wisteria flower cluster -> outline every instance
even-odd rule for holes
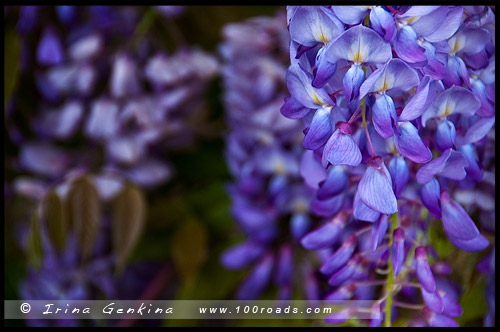
[[[154,188],[168,180],[173,171],[164,158],[171,149],[178,149],[191,144],[196,135],[196,120],[202,113],[203,94],[206,84],[219,70],[215,58],[195,48],[184,47],[170,56],[161,47],[155,47],[158,41],[153,38],[129,38],[138,24],[139,9],[132,7],[115,8],[103,6],[90,7],[82,11],[75,7],[54,7],[61,26],[65,26],[65,36],[58,32],[54,24],[42,24],[38,19],[38,12],[46,9],[35,6],[20,7],[18,30],[25,35],[23,49],[22,70],[36,72],[36,85],[42,100],[36,105],[37,116],[31,120],[31,129],[37,138],[27,137],[12,124],[10,128],[12,138],[21,148],[18,164],[18,170],[36,174],[43,179],[61,179],[60,175],[73,168],[103,171],[105,176],[117,174],[146,188]],[[92,152],[69,152],[68,146],[78,140],[97,146]],[[10,108],[10,117],[20,116],[16,108],[21,101],[14,101]],[[31,41],[36,32],[40,33],[39,40]],[[37,52],[29,52],[34,43]],[[34,190],[39,187],[35,181],[32,186]],[[168,13],[165,8],[161,8],[161,13]],[[25,187],[27,181],[23,181],[21,187]]]
[[[300,292],[306,299],[315,300],[319,298],[318,282],[309,260],[305,258],[299,259],[301,249],[297,242],[310,228],[312,221],[309,211],[311,191],[303,185],[299,170],[302,149],[300,142],[302,136],[300,123],[281,116],[279,110],[286,92],[285,75],[289,49],[287,32],[283,24],[285,18],[283,13],[274,17],[258,17],[242,23],[229,24],[223,28],[224,43],[219,48],[224,60],[222,71],[224,83],[224,100],[229,131],[226,137],[226,160],[235,181],[227,187],[233,203],[231,209],[234,218],[246,237],[245,241],[226,250],[220,259],[226,268],[236,270],[253,266],[235,294],[238,299],[258,299],[273,283],[278,291],[277,297],[282,300],[291,299],[294,291]]]
[[[135,37],[141,14],[141,8],[100,6],[79,8],[72,6],[45,7],[28,6],[19,8],[17,29],[22,38],[21,72],[36,77],[34,84],[39,95],[35,107],[28,116],[22,100],[14,99],[8,107],[7,118],[10,139],[19,147],[19,159],[10,161],[18,174],[11,186],[13,192],[32,199],[36,206],[34,217],[29,227],[24,227],[19,231],[21,245],[34,260],[19,291],[24,299],[95,299],[100,296],[118,298],[117,277],[143,228],[146,208],[142,190],[157,188],[171,178],[174,171],[168,163],[168,151],[192,145],[197,137],[204,104],[203,94],[208,83],[218,72],[218,62],[214,57],[196,48],[181,45],[174,54],[168,54],[156,38]],[[183,7],[160,6],[149,9],[160,15],[175,16],[182,12]],[[78,325],[78,320],[48,322],[58,325]],[[57,20],[47,23],[42,20],[50,10]],[[29,128],[22,128],[24,117],[29,119]],[[36,325],[47,323],[27,321]]]
[[[283,116],[302,120],[304,126],[303,153],[300,171],[306,184],[317,192],[312,205],[324,209],[324,222],[300,240],[305,249],[321,250],[324,258],[320,272],[326,276],[333,290],[325,299],[377,299],[383,310],[373,309],[372,326],[390,325],[401,310],[416,309],[410,325],[457,326],[455,319],[463,313],[458,301],[461,291],[445,276],[450,273],[450,266],[441,261],[429,240],[429,232],[440,219],[446,236],[456,248],[470,253],[490,248],[494,223],[494,157],[495,19],[494,8],[486,6],[316,6],[288,6],[287,16],[290,39],[290,66],[287,71],[286,82],[290,94],[281,109]],[[338,323],[356,315],[356,308],[351,308],[343,315],[335,314],[325,319],[329,322]],[[480,212],[481,232],[470,215],[475,211]],[[494,274],[494,261],[493,266],[483,270]],[[493,318],[489,317],[485,323],[491,326]]]

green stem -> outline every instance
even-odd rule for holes
[[[385,315],[385,319],[384,326],[389,327],[391,326],[391,315],[393,295],[392,291],[394,282],[394,270],[391,257],[391,251],[389,248],[389,258],[388,261],[389,273],[387,279],[387,289],[388,295],[386,300]],[[393,240],[393,235],[394,231],[397,227],[398,214],[396,211],[391,217],[391,231],[389,239],[389,247],[391,248]]]

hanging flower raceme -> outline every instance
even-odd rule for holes
[[[161,48],[152,48],[159,40],[155,34],[140,35],[137,29],[141,15],[148,15],[143,8],[98,6],[82,7],[68,6],[46,7],[28,6],[10,10],[7,15],[18,15],[17,29],[22,38],[21,79],[33,81],[33,89],[15,93],[11,98],[6,120],[12,142],[18,148],[15,157],[7,156],[7,162],[16,175],[11,187],[12,191],[26,198],[36,206],[31,224],[19,224],[19,243],[31,259],[27,278],[21,286],[21,294],[27,299],[75,299],[120,298],[118,275],[127,276],[126,260],[140,235],[145,219],[144,189],[156,188],[170,180],[174,172],[166,156],[170,151],[192,145],[203,130],[200,119],[204,116],[203,95],[210,80],[218,73],[219,65],[214,57],[196,48],[179,45],[175,53],[169,54]],[[146,10],[169,16],[177,15],[182,8],[150,8]],[[58,20],[51,25],[41,20],[45,14]],[[72,322],[54,320],[54,324],[67,324]],[[36,326],[44,322],[30,321]]]
[[[319,251],[323,263],[319,271],[329,277],[328,282],[333,288],[324,299],[374,299],[384,319],[373,317],[370,326],[389,325],[402,310],[415,308],[410,325],[457,326],[455,319],[463,313],[458,301],[461,294],[446,276],[452,271],[460,272],[461,266],[450,266],[440,262],[431,235],[439,226],[454,247],[467,252],[482,251],[492,244],[494,228],[488,222],[494,212],[485,200],[475,199],[490,183],[486,174],[494,174],[494,154],[488,149],[494,141],[494,37],[494,10],[486,6],[326,6],[314,8],[290,6],[287,17],[291,39],[290,64],[286,78],[290,97],[286,98],[280,112],[289,119],[302,118],[304,126],[303,153],[300,173],[308,187],[317,191],[310,206],[312,212],[331,218],[330,222],[318,224],[300,240],[306,249]],[[472,216],[475,210],[481,213],[481,228]],[[328,317],[327,322],[341,322],[335,317]],[[355,318],[357,310],[350,308],[349,314]],[[491,325],[491,317],[484,322]]]
[[[278,291],[277,298],[289,300],[297,288],[306,299],[319,300],[318,280],[298,241],[309,231],[314,217],[310,212],[311,189],[303,183],[300,173],[302,150],[300,139],[302,134],[300,121],[287,119],[280,114],[280,108],[283,98],[286,94],[285,75],[289,49],[288,42],[288,32],[284,23],[284,12],[274,17],[260,17],[241,23],[225,25],[223,32],[225,40],[219,47],[225,61],[222,69],[225,89],[224,99],[229,132],[226,138],[226,158],[234,180],[228,187],[232,203],[231,211],[239,227],[246,237],[245,241],[227,249],[221,257],[222,264],[229,269],[250,269],[248,274],[234,295],[239,299],[256,299],[274,285]],[[327,112],[326,102],[332,103],[327,93],[311,86],[308,90],[297,92],[313,107],[319,108],[318,112]],[[341,191],[347,183],[342,168],[331,172],[330,178],[321,181],[336,183],[342,180],[344,184],[321,193],[321,197],[327,199]],[[306,19],[324,18],[324,12],[315,8],[307,8],[297,12]],[[314,47],[320,40],[315,31],[310,35],[297,37],[304,43],[304,47]],[[294,79],[312,82],[312,77],[302,76]],[[330,210],[326,207],[318,205],[315,211]],[[327,22],[330,30],[332,22]],[[302,75],[304,71],[296,71]]]
[[[114,9],[110,7],[97,7],[79,8],[70,6],[66,8],[39,8],[39,10],[54,10],[62,24],[70,22],[63,33],[52,26],[41,26],[37,24],[28,27],[24,17],[30,10],[21,6],[18,28],[25,33],[23,48],[36,47],[36,58],[26,60],[21,70],[27,74],[34,72],[40,101],[34,106],[37,115],[30,120],[31,132],[17,138],[20,148],[20,157],[16,165],[20,170],[39,175],[46,181],[57,180],[64,171],[73,167],[92,169],[101,168],[120,173],[127,178],[145,188],[157,187],[172,178],[173,170],[164,157],[169,151],[191,145],[199,134],[199,120],[203,115],[203,93],[208,82],[218,71],[218,63],[213,57],[198,49],[180,45],[176,53],[168,55],[163,50],[153,51],[154,35],[148,38],[132,38],[141,13],[139,8],[123,7]],[[80,152],[70,152],[67,145],[72,144],[72,150],[77,150],[74,143],[83,134],[84,142],[96,145],[96,150],[85,149],[79,144]],[[23,112],[15,110],[21,103],[13,99],[12,123],[16,122]],[[38,28],[41,32],[40,40],[34,40],[31,36]],[[89,20],[80,17],[89,14]]]

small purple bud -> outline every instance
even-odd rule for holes
[[[409,172],[407,164],[402,156],[395,156],[391,161],[388,166],[388,170],[391,176],[392,181],[392,185],[396,198],[399,199],[402,191],[406,185],[409,179]]]
[[[252,269],[250,273],[240,286],[238,290],[236,295],[237,299],[244,300],[250,300],[258,298],[270,280],[273,267],[273,262],[274,260],[272,255],[268,254]]]
[[[280,249],[278,255],[278,260],[276,268],[275,283],[279,286],[290,285],[291,283],[293,271],[293,254],[292,249],[290,245],[283,245]]]
[[[442,152],[450,148],[456,149],[456,132],[454,123],[445,119],[440,122],[436,130],[435,138],[434,142],[435,142],[437,148]]]
[[[424,308],[424,315],[429,325],[433,327],[459,327],[459,324],[455,321],[447,316],[435,313],[430,310],[426,308]]]
[[[381,214],[380,216],[372,227],[371,236],[372,250],[375,251],[380,243],[381,243],[386,232],[388,228],[388,215],[384,214]]]
[[[393,235],[393,240],[391,258],[394,269],[394,273],[397,277],[402,267],[404,262],[405,254],[404,246],[405,234],[403,229],[399,227],[394,230]]]
[[[349,183],[349,179],[344,170],[343,166],[334,166],[330,168],[327,179],[320,183],[320,187],[317,192],[317,198],[321,200],[328,199],[344,191],[347,187]]]
[[[471,252],[482,250],[489,246],[489,241],[480,233],[475,224],[462,206],[450,198],[447,191],[441,192],[442,216],[442,221],[445,232],[451,242],[460,249]]]
[[[425,247],[420,246],[415,249],[416,274],[420,283],[427,292],[432,293],[436,292],[436,285],[435,280],[427,260],[427,256],[426,254]]]
[[[427,292],[423,286],[421,289],[422,296],[425,303],[427,307],[431,310],[436,313],[442,313],[444,308],[443,303],[443,301],[437,291],[433,292]]]
[[[343,81],[343,90],[347,100],[349,102],[355,99],[359,96],[359,90],[361,85],[365,79],[365,74],[363,70],[360,65],[353,65],[345,74]]]
[[[462,315],[463,311],[463,310],[460,305],[451,295],[441,290],[436,291],[438,292],[442,300],[443,304],[443,314],[444,314],[451,317],[458,317]]]
[[[311,221],[308,215],[309,214],[302,213],[298,213],[293,215],[290,221],[290,231],[294,240],[298,241],[310,230],[311,226]]]
[[[440,186],[438,181],[434,177],[431,181],[423,185],[421,193],[421,198],[424,205],[435,218],[440,219],[441,217],[441,213],[440,190]]]
[[[356,265],[360,262],[361,258],[359,254],[356,254],[348,261],[346,265],[333,274],[329,280],[329,284],[333,286],[337,286],[343,283],[351,277],[355,270]]]
[[[357,243],[357,237],[355,234],[351,234],[320,269],[321,273],[326,274],[324,275],[329,275],[333,273],[346,264],[351,257],[353,253]]]
[[[254,243],[250,242],[245,242],[232,247],[225,251],[221,257],[221,263],[227,268],[233,270],[238,270],[244,268],[250,264],[263,254],[264,248]]]
[[[451,274],[452,270],[451,266],[449,264],[442,262],[437,262],[432,264],[432,271],[436,273],[436,274],[447,275]]]
[[[41,39],[38,45],[37,54],[37,60],[40,65],[45,65],[49,66],[56,65],[64,61],[64,52],[63,47],[58,35],[56,33],[53,28],[49,27],[44,30]]]
[[[338,239],[342,232],[348,216],[344,213],[341,213],[325,224],[319,228],[307,234],[302,238],[301,243],[303,247],[309,250],[316,250],[325,248],[329,247],[335,243]]]

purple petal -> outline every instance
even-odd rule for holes
[[[401,270],[404,262],[405,254],[405,250],[404,245],[405,235],[404,231],[400,226],[394,230],[393,235],[393,240],[391,257],[394,270],[394,275],[397,276]]]
[[[293,253],[292,248],[289,244],[285,244],[279,249],[277,265],[275,270],[276,272],[274,279],[277,286],[283,286],[290,285],[292,280],[293,270]]]
[[[425,163],[432,159],[432,154],[430,150],[425,146],[420,137],[417,128],[410,122],[401,122],[398,124],[401,136],[395,135],[394,138],[394,142],[396,147],[401,154],[412,161],[418,163]]]
[[[461,23],[463,12],[463,7],[459,6],[449,9],[449,10],[440,27],[435,32],[430,35],[425,36],[425,39],[430,42],[437,42],[445,40],[453,36],[458,29]]]
[[[311,85],[312,77],[310,74],[303,71],[298,63],[290,65],[287,71],[286,76],[287,88],[294,99],[305,107],[313,109],[316,109],[321,106],[333,103],[325,90],[315,88]]]
[[[430,182],[426,183],[422,188],[421,194],[421,198],[424,205],[429,211],[436,219],[441,219],[441,215],[440,192],[440,186],[438,181],[434,177]]]
[[[119,98],[132,95],[138,93],[140,90],[138,78],[138,73],[136,65],[132,59],[128,56],[124,54],[118,54],[113,63],[110,80],[110,90],[113,97]]]
[[[357,237],[355,234],[351,234],[344,242],[326,262],[322,266],[320,269],[320,272],[326,275],[330,275],[346,264],[351,257],[353,253],[357,243]]]
[[[331,6],[332,9],[336,16],[344,23],[349,25],[353,25],[359,23],[367,14],[370,9],[365,6]]]
[[[469,252],[473,252],[480,251],[486,249],[489,245],[489,241],[481,234],[478,235],[478,236],[470,240],[462,240],[457,238],[449,237],[451,243],[460,249]]]
[[[64,61],[64,52],[62,44],[59,37],[54,30],[54,29],[49,27],[45,29],[43,33],[37,49],[37,60],[40,65],[51,66],[59,64]]]
[[[445,63],[447,63],[447,60],[441,58],[445,55],[443,54],[448,52],[437,53],[435,45],[425,41],[421,44],[425,49],[425,55],[428,62],[423,66],[422,70],[422,74],[431,76],[433,79],[438,81],[444,79],[447,73]]]
[[[436,130],[434,142],[435,142],[436,146],[441,152],[446,150],[450,148],[456,149],[456,132],[454,124],[448,120],[444,119],[444,120],[440,122]]]
[[[377,221],[379,219],[380,213],[369,208],[359,197],[359,191],[357,191],[354,197],[353,210],[353,214],[356,219],[364,221],[373,222]]]
[[[325,217],[330,217],[334,215],[339,212],[342,207],[344,203],[344,194],[339,195],[335,196],[326,200],[319,200],[317,197],[311,204],[311,210],[314,214]]]
[[[394,89],[398,89],[404,91],[408,90],[420,84],[420,80],[416,71],[405,63],[405,62],[399,59],[390,59],[382,68],[383,73],[375,80],[366,82],[367,87],[363,86],[362,90],[364,91],[368,88],[368,84],[372,84],[368,90],[368,92],[385,92]],[[361,98],[363,95],[359,94]]]
[[[296,10],[290,22],[289,29],[291,39],[305,46],[313,46],[318,43],[327,43],[339,35],[343,30],[343,24],[333,15],[328,13],[330,10],[326,8],[318,6],[302,6]]]
[[[240,286],[238,290],[236,295],[237,299],[242,300],[252,300],[258,298],[265,288],[269,282],[271,277],[272,269],[274,264],[272,255],[266,255],[253,269],[248,276]]]
[[[312,82],[312,86],[316,88],[321,88],[332,78],[335,73],[337,69],[336,63],[332,63],[327,60],[324,55],[325,48],[323,46],[318,52],[316,63],[316,67],[313,71],[313,76],[314,78]]]
[[[385,235],[388,228],[388,217],[386,214],[382,214],[377,220],[372,227],[371,234],[371,243],[372,251],[375,251],[382,241]]]
[[[359,95],[360,88],[365,78],[365,74],[363,70],[360,65],[352,65],[346,73],[343,79],[343,91],[348,102],[352,100],[357,98]]]
[[[117,104],[110,100],[106,99],[101,99],[94,102],[91,108],[91,112],[87,120],[85,127],[85,131],[88,136],[95,139],[110,138],[116,134],[118,130],[118,113],[119,109]]]
[[[397,205],[397,201],[392,188],[392,183],[390,175],[381,157],[377,156],[370,159],[368,163],[368,166],[358,186],[359,198],[370,208],[381,213],[388,214],[392,214],[398,211]]]
[[[19,154],[19,162],[23,169],[46,176],[60,176],[68,165],[69,159],[69,155],[63,150],[55,146],[44,143],[27,143],[22,145]]]
[[[463,311],[459,303],[449,294],[444,292],[445,291],[438,290],[440,296],[443,302],[443,314],[452,317],[458,317],[462,315]]]
[[[409,179],[409,172],[408,167],[403,157],[399,156],[395,156],[391,161],[388,166],[388,170],[391,176],[392,184],[395,195],[398,200],[403,189],[406,185]]]
[[[333,63],[340,59],[348,60],[356,64],[367,63],[384,63],[392,57],[391,45],[385,41],[378,33],[373,30],[361,25],[357,25],[347,30],[343,33],[335,40],[329,43],[325,52],[325,56],[327,60]]]
[[[315,250],[327,248],[333,245],[339,238],[344,227],[346,220],[346,216],[340,216],[334,218],[320,227],[307,234],[302,238],[301,243],[303,247],[309,250]]]
[[[221,263],[227,268],[233,270],[239,270],[248,266],[254,261],[261,256],[264,252],[264,248],[257,244],[250,242],[244,242],[230,248],[223,253],[221,257]]]
[[[463,29],[462,29],[448,41],[453,52],[470,54],[471,55],[476,54],[484,50],[485,46],[491,39],[489,31],[483,28],[479,28],[475,26],[470,25]]]
[[[463,138],[461,137],[458,138],[459,142],[459,145],[463,145],[477,142],[487,135],[489,133],[495,122],[495,117],[488,118],[481,118],[468,128],[466,135]]]
[[[412,6],[404,13],[396,16],[399,18],[416,17],[427,15],[440,8],[442,6]]]
[[[332,275],[328,281],[328,282],[331,286],[335,286],[339,285],[343,283],[351,277],[354,272],[355,269],[360,260],[360,256],[357,254],[349,260],[346,265],[345,265]]]
[[[427,109],[434,100],[435,93],[432,93],[434,89],[431,88],[431,80],[430,76],[425,76],[422,80],[417,90],[415,95],[408,101],[399,117],[399,121],[410,121],[415,119],[422,115]]]
[[[434,101],[430,107],[422,116],[422,123],[424,126],[428,119],[436,117],[444,117],[454,113],[458,113],[463,114],[468,117],[472,116],[481,105],[481,102],[475,97],[473,93],[468,90],[458,86],[453,86],[439,95]]]
[[[459,148],[460,153],[466,158],[469,164],[465,169],[469,178],[474,181],[478,182],[482,180],[484,173],[482,167],[476,158],[474,151],[475,151],[474,147],[470,144],[464,145]]]
[[[465,85],[468,87],[470,87],[469,75],[468,70],[465,64],[462,59],[456,56],[452,56],[448,58],[446,69],[446,75],[442,80],[443,84],[446,88],[450,87],[454,85],[459,86]]]
[[[311,226],[311,221],[308,215],[309,214],[302,213],[298,213],[293,215],[290,221],[290,231],[294,240],[298,241],[310,230]]]
[[[434,277],[428,263],[426,252],[424,246],[420,246],[415,249],[415,269],[417,277],[420,283],[427,292],[432,293],[436,292],[436,285]]]
[[[459,248],[466,251],[479,251],[484,249],[489,245],[489,241],[479,233],[479,231],[474,223],[462,206],[450,198],[447,192],[443,191],[441,194],[442,212],[442,218],[443,226],[448,237],[453,244]]]
[[[470,240],[476,237],[480,234],[479,231],[474,223],[462,206],[450,198],[447,192],[443,191],[441,194],[442,214],[442,218],[443,226],[449,238],[455,238],[463,240]]]
[[[409,26],[405,26],[401,29],[400,29],[394,42],[394,48],[399,57],[403,60],[408,63],[421,63],[427,61],[427,59],[424,53],[425,49],[420,46],[417,42],[417,35],[413,29]]]
[[[426,311],[425,313],[426,319],[431,327],[459,327],[459,324],[451,318],[445,315],[434,313],[435,312]]]
[[[372,116],[373,124],[377,132],[381,137],[386,138],[393,136],[394,132],[394,127],[397,126],[397,114],[395,108],[393,99],[389,96],[385,94],[377,95],[374,103],[372,107]]]
[[[319,188],[319,184],[327,178],[327,172],[320,162],[316,160],[314,156],[314,152],[310,150],[305,150],[301,158],[300,171],[301,176],[307,185],[312,188]]]
[[[393,41],[396,34],[396,25],[394,19],[394,17],[380,6],[377,6],[371,9],[370,16],[370,22],[374,30],[378,32],[379,34],[383,36],[386,41],[391,42]]]
[[[349,179],[343,167],[339,166],[334,166],[329,169],[328,177],[321,183],[321,185],[317,193],[317,198],[321,200],[328,199],[344,191],[347,187],[349,183]]]
[[[433,292],[427,292],[424,287],[421,290],[422,297],[427,307],[431,310],[436,313],[442,313],[444,308],[443,303],[443,301],[439,295],[437,291]]]
[[[129,178],[133,181],[142,186],[151,188],[157,186],[166,181],[172,176],[172,169],[166,165],[162,162],[152,159],[146,160],[130,169],[126,173]]]
[[[323,150],[322,161],[323,166],[326,166],[329,162],[333,165],[345,165],[356,166],[361,163],[362,157],[359,147],[350,134],[345,134],[341,131],[348,132],[339,127],[328,140]]]
[[[439,175],[454,180],[461,180],[465,178],[466,172],[464,168],[468,166],[467,160],[458,152],[448,149],[442,153],[442,155],[434,159],[419,169],[416,175],[417,181],[422,184],[425,184],[432,180],[435,175]]]
[[[332,125],[330,115],[331,108],[319,108],[314,115],[308,131],[304,138],[303,143],[304,148],[311,150],[315,150],[319,148],[324,145],[332,133]]]
[[[285,102],[283,105],[280,110],[282,115],[283,115],[288,118],[295,119],[304,117],[304,116],[310,112],[310,109],[305,107],[300,103],[292,97],[287,97],[286,99],[285,97]]]
[[[448,10],[447,6],[441,6],[430,13],[422,16],[417,20],[413,23],[411,25],[414,30],[418,36],[423,36],[425,37],[435,32],[440,26],[443,22],[443,17],[447,14]]]

